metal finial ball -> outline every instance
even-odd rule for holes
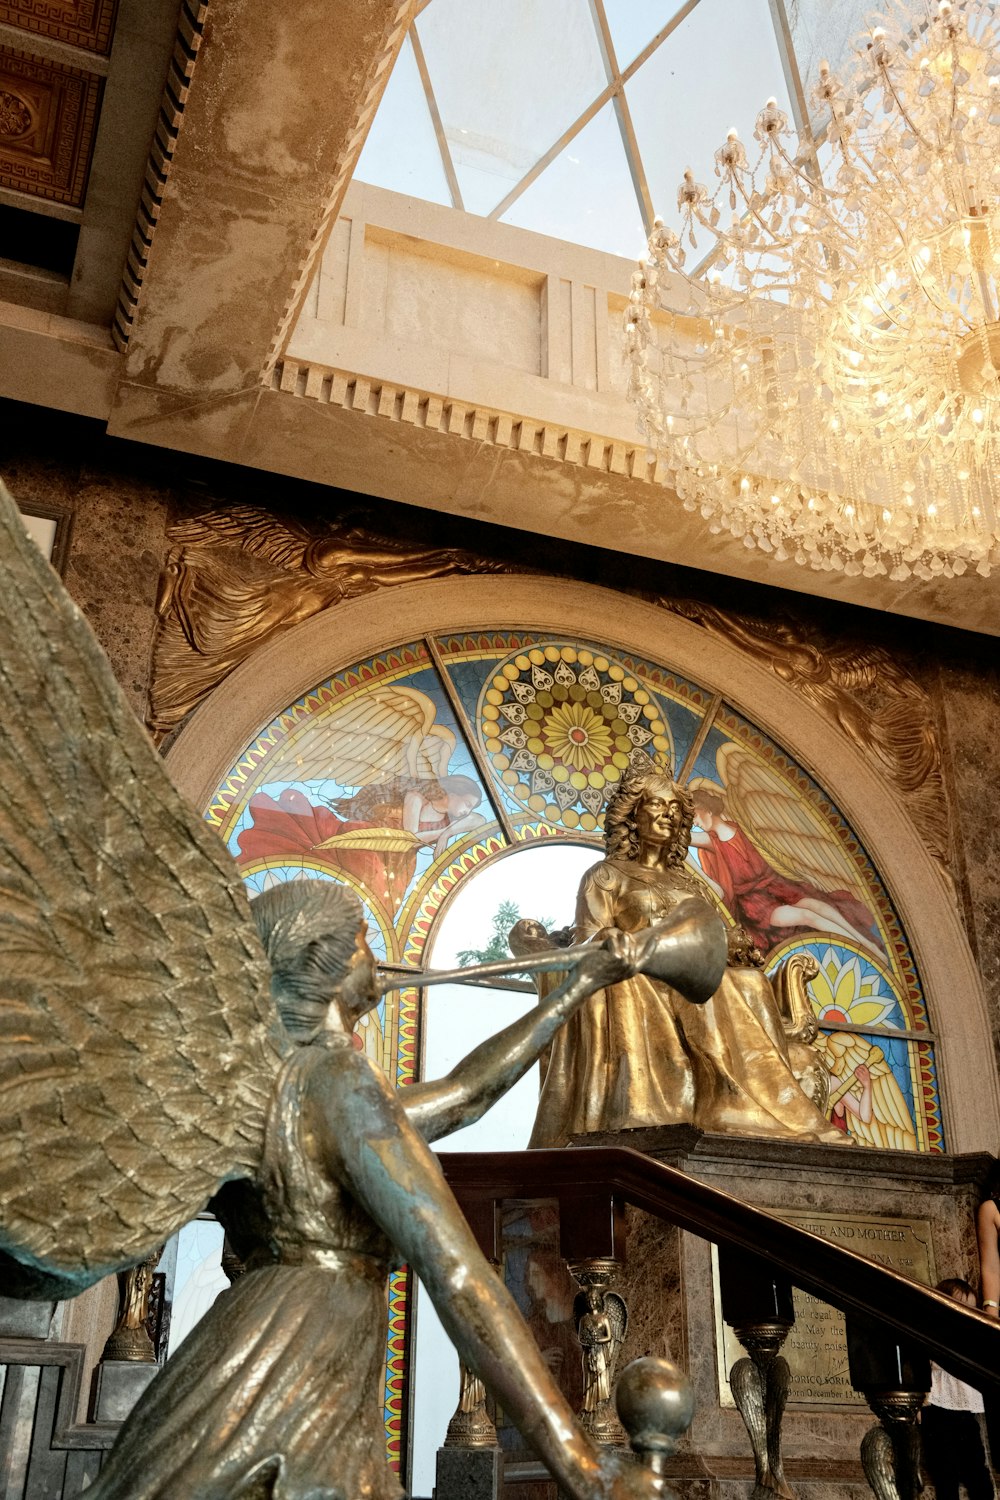
[[[667,1358],[644,1357],[632,1361],[623,1371],[617,1383],[615,1396],[618,1415],[629,1436],[631,1446],[637,1454],[672,1454],[678,1440],[690,1424],[694,1410],[694,1396],[689,1382],[679,1367]]]

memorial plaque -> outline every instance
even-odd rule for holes
[[[796,1321],[782,1349],[791,1371],[789,1405],[866,1407],[865,1399],[851,1388],[844,1316],[840,1311],[795,1287],[794,1302]],[[930,1223],[925,1220],[817,1213],[804,1210],[787,1210],[778,1217],[930,1286],[936,1281]],[[720,1397],[724,1405],[733,1406],[727,1372],[746,1354],[730,1327],[722,1321],[717,1254],[713,1245],[712,1257]]]

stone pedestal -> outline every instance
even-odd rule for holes
[[[979,1281],[973,1216],[991,1158],[874,1151],[855,1146],[829,1147],[706,1135],[687,1126],[582,1136],[574,1145],[632,1147],[756,1206],[790,1217],[849,1248],[932,1282],[950,1275]],[[627,1258],[619,1282],[631,1316],[619,1368],[643,1354],[668,1355],[684,1368],[696,1392],[693,1426],[669,1464],[669,1480],[682,1497],[744,1500],[755,1477],[748,1435],[727,1385],[730,1357],[721,1347],[722,1326],[718,1282],[710,1243],[630,1208]],[[782,1445],[786,1478],[800,1500],[871,1500],[860,1462],[860,1444],[873,1419],[865,1401],[850,1389],[845,1338],[802,1312],[809,1307],[797,1292],[797,1320],[784,1349],[791,1363],[816,1349],[836,1366],[842,1356],[844,1379],[828,1376],[803,1399],[790,1399],[784,1417]],[[509,1205],[506,1214],[505,1264],[509,1285],[558,1375],[563,1337],[559,1325],[571,1308],[572,1282],[559,1258],[555,1205]],[[553,1500],[556,1488],[534,1484],[509,1491],[518,1500]],[[565,1358],[560,1381],[572,1401],[576,1397],[578,1358]],[[504,1429],[500,1435],[512,1463],[522,1457],[514,1434]]]
[[[54,1301],[27,1301],[0,1296],[0,1338],[36,1338],[42,1340],[49,1338],[56,1305]]]
[[[158,1364],[133,1361],[103,1360],[97,1369],[94,1395],[92,1420],[99,1422],[123,1422],[159,1371]]]
[[[503,1460],[500,1449],[464,1449],[444,1447],[438,1450],[436,1470],[435,1500],[498,1500],[502,1493]]]

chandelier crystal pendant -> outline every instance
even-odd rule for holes
[[[651,453],[659,454],[686,509],[701,512],[715,534],[727,529],[753,548],[818,569],[897,580],[989,572],[1000,560],[1000,194],[1000,47],[991,4],[972,0],[924,5],[894,3],[863,38],[852,75],[842,83],[822,64],[813,99],[821,135],[797,134],[772,98],[756,118],[754,164],[734,130],[714,155],[719,184],[712,194],[687,171],[679,190],[680,236],[657,220],[633,284],[624,324],[630,395]],[[709,249],[708,273],[684,269],[687,258]]]

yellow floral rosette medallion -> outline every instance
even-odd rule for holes
[[[605,802],[637,750],[667,770],[672,766],[672,743],[662,707],[628,667],[601,653],[563,644],[547,642],[510,656],[487,682],[476,711],[479,738],[492,767],[514,802],[550,823],[578,833],[595,833],[602,827]]]

